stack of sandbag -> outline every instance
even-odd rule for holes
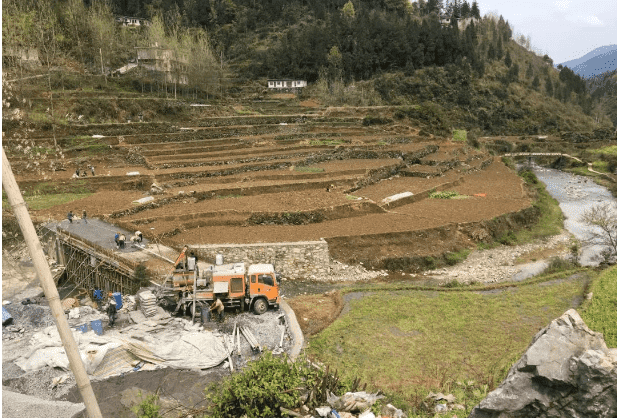
[[[142,312],[146,317],[150,317],[154,316],[157,312],[156,297],[152,292],[148,290],[149,291],[144,291],[139,294],[139,298],[140,306]]]

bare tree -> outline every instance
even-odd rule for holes
[[[586,225],[593,227],[590,231],[590,238],[584,241],[589,244],[602,245],[608,248],[601,254],[607,263],[617,255],[617,204],[605,202],[594,206],[582,213],[580,221]]]

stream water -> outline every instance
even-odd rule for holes
[[[590,237],[591,228],[580,222],[580,217],[586,210],[599,203],[615,201],[608,190],[604,187],[596,184],[588,178],[557,170],[534,165],[533,170],[539,180],[544,183],[549,194],[558,201],[565,218],[564,227],[581,242]],[[599,264],[598,254],[606,247],[598,245],[584,245],[579,260],[582,265],[589,266]]]

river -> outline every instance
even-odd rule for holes
[[[580,217],[586,210],[599,203],[615,201],[606,187],[595,184],[590,178],[571,174],[558,170],[533,165],[533,170],[539,180],[545,184],[547,192],[558,201],[565,218],[564,227],[581,242],[590,237],[590,227],[580,223]],[[584,245],[581,250],[579,261],[582,265],[591,266],[599,264],[598,256],[605,247],[598,245]]]

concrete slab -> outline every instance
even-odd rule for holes
[[[83,219],[74,218],[72,224],[67,220],[48,224],[47,227],[55,232],[57,227],[66,232],[89,241],[107,249],[115,250],[121,253],[130,253],[142,250],[131,245],[130,238],[136,231],[130,231],[98,219],[88,219],[86,223]],[[124,249],[117,249],[114,239],[116,232],[123,233],[126,237],[127,241]],[[147,246],[150,241],[144,238],[142,244]]]

